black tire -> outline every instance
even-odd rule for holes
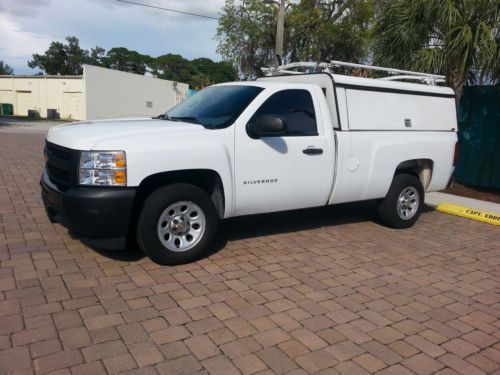
[[[137,242],[142,251],[148,255],[154,262],[164,265],[173,265],[186,263],[197,259],[204,255],[211,246],[217,231],[219,219],[216,208],[207,193],[194,185],[186,184],[173,184],[161,188],[155,191],[146,199],[139,216],[137,228]],[[179,218],[178,221],[189,219],[188,214],[180,217],[182,208],[178,209],[179,215],[171,216],[166,213],[167,208],[177,205],[181,205],[186,202],[191,203],[202,211],[199,215],[204,215],[204,231],[196,239],[197,243],[193,247],[183,251],[173,251],[166,246],[179,246],[160,239],[159,226],[170,232],[164,235],[170,237],[170,233],[174,233],[172,227],[175,218]],[[192,229],[189,220],[185,224],[187,234],[172,234],[172,238],[189,246],[188,241],[184,241]]]
[[[378,209],[378,216],[381,222],[386,225],[393,228],[400,229],[408,228],[414,225],[421,213],[424,202],[424,190],[419,178],[413,175],[401,173],[394,176],[392,183],[386,197],[379,202]],[[411,199],[407,199],[408,205],[413,204],[414,197],[416,196],[416,210],[412,212],[412,208],[399,207],[399,200],[403,192],[408,193]],[[404,217],[404,212],[407,212],[407,217]]]

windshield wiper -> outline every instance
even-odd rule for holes
[[[159,115],[151,118],[156,119],[170,120],[170,118],[168,114],[166,113],[164,113]]]
[[[170,117],[167,119],[174,121],[182,121],[197,124],[201,124],[197,118],[189,116],[181,116],[179,117]]]

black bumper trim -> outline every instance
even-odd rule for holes
[[[136,192],[136,188],[89,187],[74,187],[62,192],[50,180],[45,170],[40,181],[43,202],[50,220],[57,222],[69,229],[78,236],[89,238],[118,238],[127,237],[132,216]]]

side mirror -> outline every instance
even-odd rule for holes
[[[247,131],[250,137],[255,139],[256,138],[265,137],[280,136],[285,134],[287,130],[287,126],[286,121],[282,116],[276,115],[263,115],[259,116],[252,121],[247,124]]]

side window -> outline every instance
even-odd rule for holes
[[[269,97],[261,106],[254,115],[250,121],[259,116],[266,115],[279,115],[285,118],[287,125],[287,132],[284,136],[311,136],[318,135],[316,119],[313,101],[310,93],[306,90],[292,89],[294,90],[284,90],[276,93]]]

